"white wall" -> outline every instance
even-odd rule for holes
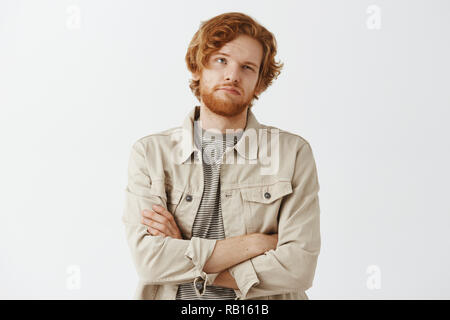
[[[448,190],[450,154],[449,142],[450,98],[450,3],[444,0],[424,1],[355,1],[226,1],[31,1],[1,0],[0,5],[0,264],[0,298],[7,299],[127,299],[132,298],[137,281],[121,222],[128,156],[132,142],[145,135],[180,125],[185,116],[197,102],[187,86],[189,77],[184,60],[188,43],[202,21],[224,12],[239,11],[249,14],[275,34],[279,45],[279,59],[286,64],[281,75],[252,108],[259,121],[299,134],[311,143],[317,164],[320,186],[322,247],[313,287],[307,292],[311,299],[450,299],[449,214]]]

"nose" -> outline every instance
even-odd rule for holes
[[[229,64],[226,69],[225,72],[225,78],[226,82],[233,82],[234,84],[238,84],[240,81],[240,70],[238,65],[234,64]]]

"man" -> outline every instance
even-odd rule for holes
[[[124,215],[127,239],[139,277],[139,283],[135,297],[139,299],[309,299],[305,292],[312,285],[321,243],[320,230],[319,186],[315,162],[309,143],[298,135],[259,123],[252,111],[253,102],[272,82],[280,72],[282,65],[275,62],[276,42],[272,34],[249,16],[234,12],[220,15],[202,23],[191,42],[186,55],[187,65],[192,74],[191,89],[200,102],[187,116],[182,126],[146,136],[135,142],[130,155]]]

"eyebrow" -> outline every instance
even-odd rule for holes
[[[254,63],[250,61],[247,61],[243,63],[246,64],[252,65],[256,68],[258,68],[258,66]],[[218,53],[213,54],[216,55],[223,55],[228,57],[232,57],[231,56],[227,54],[222,52],[218,52]]]

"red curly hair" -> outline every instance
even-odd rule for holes
[[[206,21],[202,21],[199,29],[193,37],[189,45],[185,58],[186,63],[188,68],[191,73],[200,73],[206,66],[210,56],[228,42],[232,41],[241,34],[249,36],[260,42],[263,48],[263,56],[261,65],[259,71],[258,80],[255,88],[255,92],[262,92],[266,90],[279,75],[284,64],[274,60],[277,52],[277,44],[274,35],[252,18],[250,16],[237,12],[229,12],[214,17]],[[200,95],[200,80],[196,80],[190,79],[189,86],[199,101],[201,100]],[[252,107],[254,99],[258,100],[258,96],[255,93],[248,108]]]

